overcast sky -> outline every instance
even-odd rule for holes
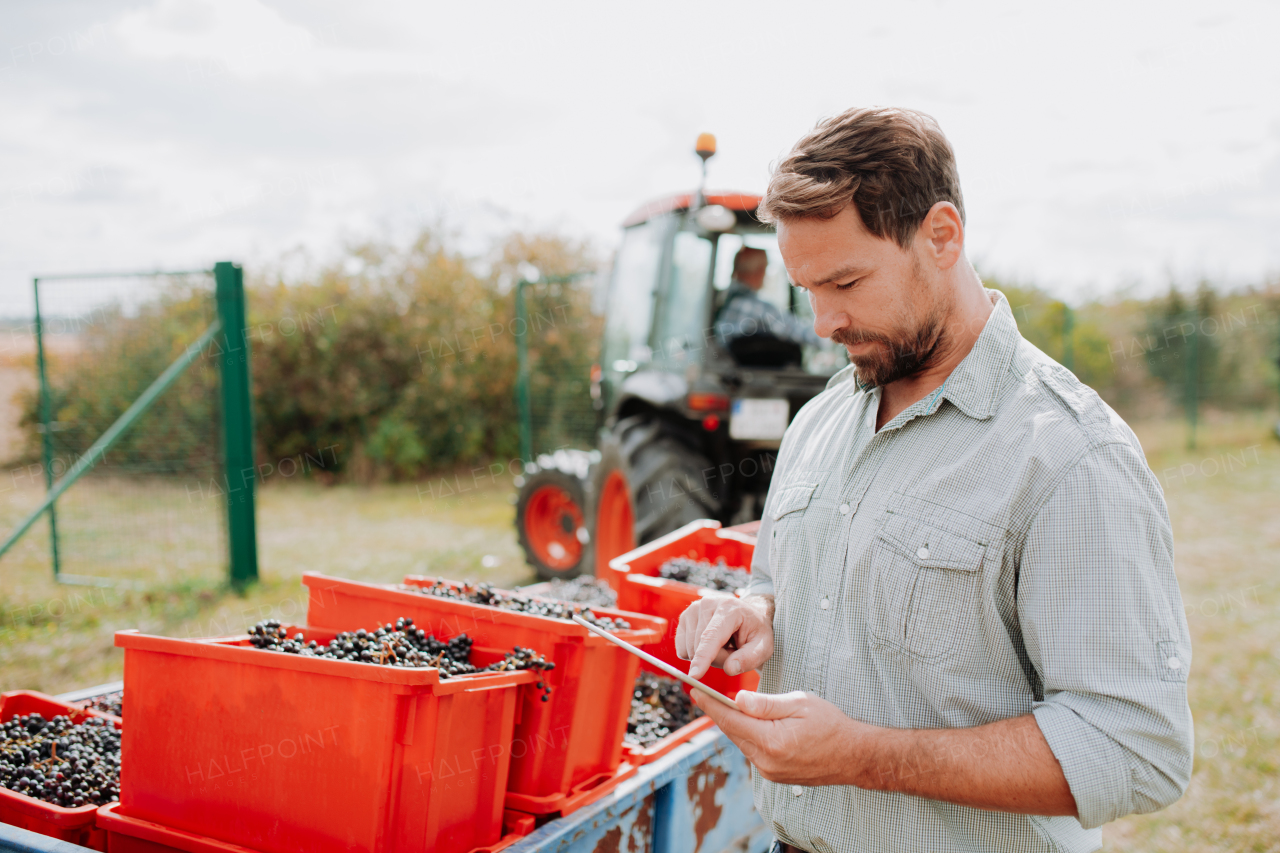
[[[1042,284],[1070,300],[1135,283],[1147,290],[1204,275],[1242,285],[1280,270],[1280,68],[1275,45],[1280,9],[1276,4],[911,2],[610,4],[148,0],[144,2],[8,2],[0,8],[0,254],[0,313],[27,311],[30,272],[202,265],[226,258],[262,267],[301,245],[323,260],[362,236],[403,236],[439,220],[477,241],[506,228],[550,228],[614,246],[620,221],[643,200],[693,186],[699,171],[691,146],[701,130],[717,133],[721,152],[711,163],[712,186],[759,192],[773,163],[818,119],[855,105],[902,105],[933,113],[957,150],[967,207],[969,256],[983,270]]]

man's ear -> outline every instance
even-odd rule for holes
[[[948,270],[963,256],[964,240],[964,225],[958,210],[951,202],[936,202],[926,215],[919,228],[916,239],[924,244],[920,247],[928,257],[933,259],[938,270]]]

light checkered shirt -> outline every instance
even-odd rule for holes
[[[814,331],[812,324],[785,312],[763,299],[753,290],[735,279],[725,293],[725,302],[715,322],[716,333],[721,345],[726,346],[734,339],[746,335],[764,334],[803,345],[819,346],[825,342]]]
[[[1101,846],[1101,824],[1131,813],[1155,811],[1178,799],[1190,781],[1193,735],[1185,685],[1192,652],[1173,565],[1172,534],[1163,495],[1133,432],[1095,393],[1021,337],[1004,296],[988,291],[996,306],[972,351],[938,390],[875,431],[880,389],[860,389],[850,366],[802,409],[786,432],[764,510],[749,591],[776,596],[775,654],[762,668],[762,692],[810,691],[836,704],[846,715],[873,725],[903,729],[969,727],[1032,713],[1065,774],[1081,818],[1030,816],[984,811],[916,797],[844,786],[800,787],[755,780],[756,806],[781,840],[817,853],[887,851],[1092,851]]]

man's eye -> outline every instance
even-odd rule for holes
[[[862,279],[858,279],[848,283],[836,285],[836,290],[841,291],[846,291],[851,289],[859,283]]]

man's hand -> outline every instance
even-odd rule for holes
[[[693,603],[681,614],[675,638],[675,651],[680,660],[690,660],[689,676],[700,679],[714,663],[731,676],[758,668],[773,655],[773,600],[771,596],[752,595],[742,599],[730,596],[711,596]],[[732,639],[736,647],[733,651],[724,647]]]
[[[913,730],[877,727],[845,716],[834,704],[803,691],[773,695],[741,690],[736,697],[741,713],[694,689],[690,695],[770,782],[795,785],[851,785],[870,790],[891,791],[983,809],[1023,814],[1079,816],[1076,803],[1062,769],[1031,713],[975,727]]]
[[[854,783],[853,779],[862,776],[850,763],[849,758],[869,754],[867,740],[881,730],[847,717],[833,704],[815,695],[798,691],[784,694],[768,694],[740,691],[736,698],[741,714],[695,689],[690,692],[695,701],[743,752],[766,780],[779,783],[811,786]]]

